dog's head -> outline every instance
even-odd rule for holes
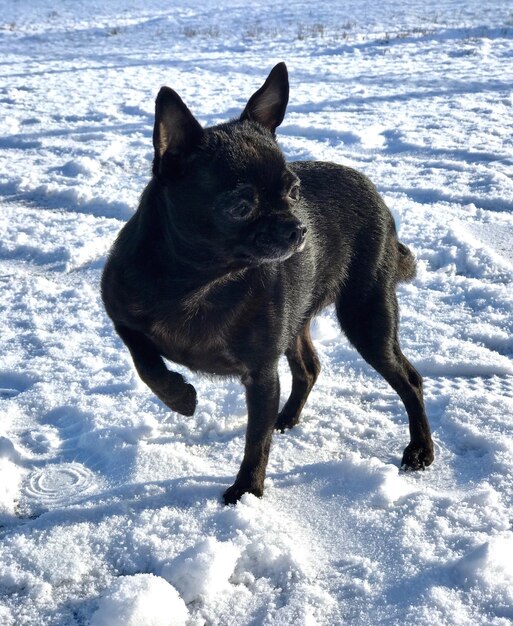
[[[280,63],[274,67],[262,87],[251,97],[239,119],[210,128],[203,129],[175,91],[167,87],[162,88],[157,97],[153,141],[155,153],[152,171],[165,199],[169,218],[175,236],[186,246],[188,241],[196,247],[202,246],[203,257],[228,267],[243,267],[286,259],[304,247],[306,227],[294,213],[300,194],[300,181],[288,167],[275,139],[275,130],[283,120],[288,100],[288,77],[285,63]]]

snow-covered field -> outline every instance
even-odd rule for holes
[[[503,0],[270,1],[157,1],[0,0],[0,340],[0,624],[4,626],[339,625],[513,625],[513,5]],[[99,278],[108,248],[125,220],[130,216],[149,177],[154,98],[162,83],[175,87],[204,125],[235,117],[275,63],[283,59],[289,66],[292,98],[278,138],[288,158],[333,160],[361,169],[376,183],[396,217],[401,239],[413,248],[420,262],[417,280],[399,288],[403,349],[422,373],[437,455],[434,465],[421,474],[398,471],[402,451],[408,440],[406,415],[397,396],[340,336],[330,309],[317,319],[313,333],[324,369],[296,429],[274,438],[264,499],[247,496],[235,507],[223,507],[219,497],[233,479],[242,456],[246,417],[242,387],[235,381],[214,381],[187,374],[200,393],[198,410],[192,419],[173,414],[140,382],[100,303]],[[282,397],[290,388],[288,369],[282,364]]]

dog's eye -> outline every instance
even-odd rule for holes
[[[256,197],[253,188],[249,185],[240,185],[235,189],[221,193],[214,202],[214,209],[218,215],[233,220],[243,220],[249,218],[257,204]]]
[[[248,201],[244,200],[240,200],[240,201],[232,205],[226,209],[226,213],[233,219],[244,219],[248,217],[252,211],[252,205]]]
[[[294,202],[297,202],[300,198],[300,185],[296,182],[291,188],[288,193],[288,198]]]

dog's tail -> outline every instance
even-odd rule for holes
[[[398,249],[398,266],[397,278],[398,282],[407,282],[412,280],[415,278],[417,269],[415,256],[407,246],[398,241],[397,243]]]

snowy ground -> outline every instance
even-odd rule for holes
[[[257,2],[248,9],[233,0],[196,2],[0,0],[0,331],[3,358],[0,368],[0,625],[10,626],[293,625],[505,625],[513,623],[513,176],[513,5],[503,1],[418,0]],[[154,96],[162,83],[176,88],[204,125],[235,116],[275,63],[285,59],[291,78],[291,105],[278,137],[288,158],[333,160],[357,167],[372,177],[394,212],[402,238],[419,256],[418,279],[400,289],[403,349],[425,377],[426,401],[436,444],[437,462],[425,472],[414,474],[397,470],[407,437],[406,416],[398,398],[338,334],[331,310],[318,317],[314,335],[324,369],[297,429],[275,437],[264,498],[245,497],[236,507],[222,507],[219,497],[237,472],[244,445],[245,405],[240,384],[189,377],[199,391],[199,408],[192,419],[172,414],[139,381],[101,306],[97,285],[107,249],[133,209],[149,175]],[[283,399],[290,386],[286,365],[282,366]]]

